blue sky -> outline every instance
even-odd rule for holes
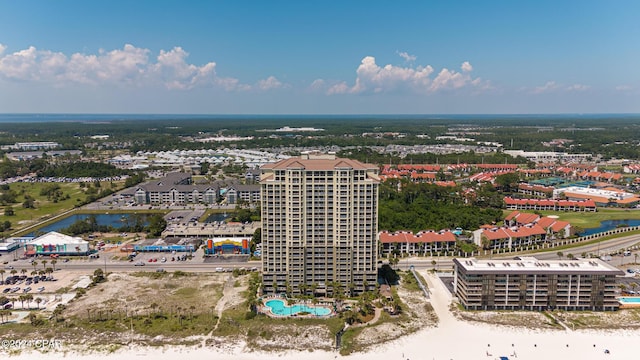
[[[298,1],[166,1],[0,0],[0,112],[280,114],[406,114],[471,113],[640,113],[640,20],[640,1]]]

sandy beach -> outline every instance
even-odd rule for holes
[[[371,349],[367,352],[341,356],[337,352],[315,351],[311,349],[305,352],[295,351],[277,353],[253,352],[247,351],[241,343],[220,348],[188,347],[145,348],[137,346],[121,348],[109,354],[97,353],[79,354],[73,350],[74,346],[62,345],[62,351],[49,353],[37,358],[54,359],[80,358],[88,360],[121,359],[174,359],[187,356],[192,359],[210,359],[257,360],[272,359],[313,360],[343,358],[358,360],[421,359],[460,359],[464,360],[477,359],[498,359],[503,356],[512,359],[560,359],[571,358],[584,360],[591,359],[629,359],[637,357],[637,351],[635,347],[640,336],[640,331],[536,330],[474,323],[458,320],[449,311],[450,295],[441,282],[432,274],[423,272],[432,293],[431,302],[439,318],[438,327],[425,329],[405,337]],[[23,352],[14,359],[32,359],[37,355]]]

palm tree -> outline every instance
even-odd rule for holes
[[[21,308],[24,309],[24,302],[26,299],[25,295],[21,295],[18,297],[18,301],[20,301],[22,305]]]
[[[622,293],[625,293],[627,288],[628,287],[624,284],[619,284],[619,288],[620,288]]]
[[[57,260],[53,259],[52,261],[51,259],[51,264],[53,267],[54,272],[55,270],[55,265],[57,264]]]
[[[562,251],[558,251],[557,254],[558,258],[561,259],[562,259],[562,258],[564,255]]]
[[[30,310],[30,304],[33,299],[33,295],[31,294],[26,294],[25,297],[25,299],[27,302]]]
[[[27,273],[27,270],[23,268],[23,269],[20,270],[20,273],[23,275]]]
[[[47,260],[42,260],[42,265],[44,270],[45,269],[47,262]]]
[[[19,272],[15,269],[12,269],[10,272],[11,275],[15,275]]]
[[[38,310],[39,310],[39,305],[43,300],[42,298],[38,297],[34,300],[36,301]]]
[[[4,310],[0,310],[0,314],[4,315],[1,317],[0,318],[0,323],[3,323],[2,318],[6,319],[4,321],[8,321],[9,317],[12,315],[11,311],[7,309],[2,309]]]
[[[4,275],[5,271],[4,269],[0,269],[0,273],[1,281],[4,282]]]
[[[638,253],[634,253],[634,263],[637,264],[638,258],[639,254],[638,256]]]
[[[35,272],[38,262],[34,260],[33,262],[32,260],[32,267],[33,265],[34,269]]]
[[[155,318],[155,314],[157,307],[158,309],[158,304],[154,302],[150,305],[151,310],[152,308],[152,313]]]

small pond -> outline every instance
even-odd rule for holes
[[[46,233],[52,231],[59,231],[64,228],[68,227],[78,220],[85,220],[92,216],[94,216],[98,225],[109,226],[117,229],[118,228],[128,225],[129,222],[134,223],[133,217],[138,215],[138,214],[124,213],[114,213],[112,214],[77,214],[73,215],[41,228],[36,231],[39,233]],[[146,226],[148,223],[146,219],[147,214],[139,214],[145,220],[143,222]],[[35,236],[34,232],[26,235],[29,236]]]
[[[599,227],[592,228],[588,228],[584,229],[584,231],[580,233],[581,236],[585,236],[594,234],[604,232],[615,229],[622,226],[629,226],[631,227],[636,226],[640,226],[640,219],[627,219],[623,220],[606,220],[601,222]]]

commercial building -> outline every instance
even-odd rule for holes
[[[504,153],[509,155],[513,157],[518,157],[518,156],[526,158],[526,159],[537,163],[542,162],[583,162],[589,160],[594,156],[591,154],[577,154],[562,152],[551,152],[547,151],[537,152],[532,152],[520,150],[505,150]]]
[[[20,246],[20,242],[15,238],[11,237],[13,238],[4,239],[0,239],[0,253],[5,252],[11,252],[19,248]]]
[[[54,254],[61,255],[86,255],[90,253],[89,244],[88,242],[79,237],[74,237],[55,232],[50,232],[36,238],[25,245],[25,255],[29,256],[42,255],[50,255]]]
[[[354,160],[338,158],[331,154],[309,153],[262,167],[261,186],[263,289],[265,293],[278,293],[290,290],[294,294],[334,295],[338,290],[351,295],[374,289],[377,281],[377,264],[378,192],[379,180],[377,167]]]
[[[636,206],[640,201],[640,197],[632,193],[630,193],[613,188],[599,188],[601,189],[575,186],[569,186],[571,187],[560,188],[553,191],[553,197],[556,199],[562,196],[566,197],[569,200],[584,200],[588,199],[594,201],[597,206]]]
[[[465,308],[469,310],[548,310],[559,309],[564,310],[609,311],[618,310],[619,304],[616,298],[617,290],[615,276],[625,274],[616,268],[598,259],[560,260],[539,260],[533,257],[524,257],[513,260],[480,260],[473,258],[454,259],[454,294]]]
[[[224,238],[211,238],[206,241],[204,253],[207,255],[214,255],[243,254],[245,255],[250,253],[250,249],[249,244],[251,240],[251,237],[228,237]]]

